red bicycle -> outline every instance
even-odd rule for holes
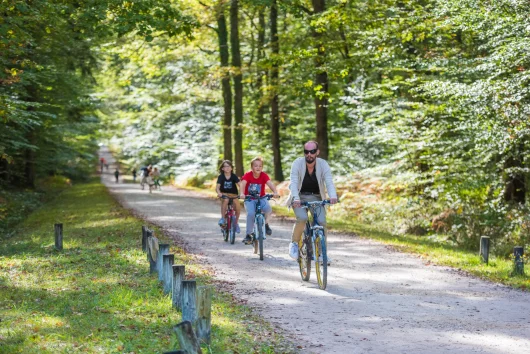
[[[230,241],[230,244],[234,244],[237,224],[236,221],[236,215],[235,210],[233,206],[233,201],[239,198],[237,197],[229,197],[225,195],[222,195],[221,199],[228,199],[228,205],[227,210],[225,214],[225,218],[226,222],[221,228],[223,233],[224,240],[225,242]]]

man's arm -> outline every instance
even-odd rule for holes
[[[299,170],[295,160],[291,166],[290,179],[289,189],[292,197],[292,205],[295,209],[296,208],[300,207],[299,184]]]
[[[337,203],[338,200],[337,195],[336,189],[333,182],[331,170],[328,164],[326,162],[326,167],[324,171],[324,180],[328,194],[330,198],[330,203],[333,204]]]

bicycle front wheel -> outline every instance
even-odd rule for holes
[[[302,280],[307,281],[310,279],[311,267],[310,242],[308,242],[309,239],[304,235],[301,246],[299,246],[299,250],[298,261]]]
[[[258,217],[256,221],[257,228],[258,234],[256,235],[258,244],[259,254],[259,259],[262,260],[264,259],[263,255],[264,251],[263,249],[264,247],[263,243],[265,234],[264,231],[264,221],[263,217]]]
[[[327,255],[325,243],[325,237],[323,231],[319,230],[315,239],[315,247],[314,251],[315,263],[315,269],[317,277],[317,281],[320,289],[324,290],[327,285]]]
[[[236,228],[236,220],[235,216],[231,216],[230,219],[230,234],[229,238],[230,240],[230,244],[234,244],[235,240]]]

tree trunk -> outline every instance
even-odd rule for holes
[[[508,202],[514,202],[523,205],[526,199],[526,177],[524,173],[520,172],[524,166],[522,157],[524,152],[524,148],[522,145],[508,157],[504,164],[504,170],[516,168],[519,172],[512,172],[506,173],[505,182],[504,199]]]
[[[273,149],[274,165],[274,176],[275,180],[280,181],[284,180],[281,161],[280,136],[279,98],[278,94],[279,76],[279,69],[278,65],[279,55],[279,43],[277,22],[278,16],[277,0],[272,0],[270,15],[270,25],[272,58],[271,77],[271,84],[272,88],[271,97],[271,141]]]
[[[35,188],[35,175],[36,177],[35,168],[35,151],[30,148],[26,148],[24,154],[24,186],[31,188]],[[34,132],[33,130],[28,133],[28,142],[33,145],[35,140],[34,137]]]
[[[322,34],[313,29],[312,35],[318,48],[318,54],[315,60],[316,74],[316,85],[321,87],[320,91],[316,94],[314,101],[316,110],[316,139],[319,144],[320,154],[320,158],[327,159],[329,154],[328,139],[327,117],[328,95],[328,76],[326,71],[322,67],[325,62],[325,52],[324,45],[322,41]],[[312,0],[313,6],[313,12],[316,16],[325,11],[325,0]]]
[[[233,159],[232,150],[232,95],[230,82],[229,67],[228,33],[227,28],[224,7],[222,3],[221,3],[218,9],[217,21],[218,25],[218,32],[219,48],[222,76],[221,82],[222,86],[223,101],[224,107],[223,130],[223,149],[224,159],[231,160]]]
[[[265,97],[264,85],[267,81],[263,79],[267,76],[267,71],[262,68],[261,60],[265,57],[264,53],[265,43],[265,26],[266,28],[264,8],[259,9],[259,27],[258,34],[257,63],[257,81],[256,79],[258,94],[258,124],[261,128],[265,126],[264,119],[267,109],[267,106]]]
[[[234,116],[235,120],[234,135],[235,165],[236,174],[240,176],[244,174],[243,161],[242,136],[243,110],[243,94],[240,47],[238,24],[239,0],[231,0],[230,7],[230,24],[231,28],[230,37],[232,57],[232,64],[234,88]]]

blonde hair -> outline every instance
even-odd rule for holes
[[[250,165],[251,169],[253,167],[253,163],[256,161],[260,161],[262,164],[263,166],[263,160],[261,156],[258,156],[254,158],[251,161]]]

